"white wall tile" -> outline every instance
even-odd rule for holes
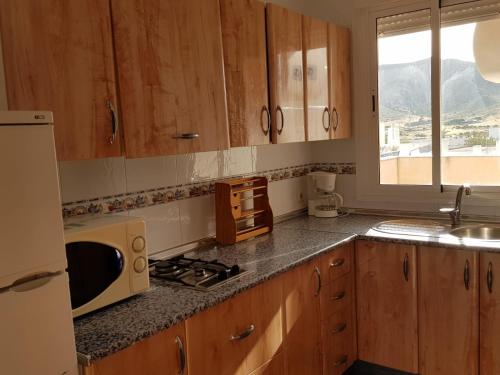
[[[182,242],[187,243],[215,235],[215,231],[216,227],[215,222],[215,196],[211,195],[179,201]]]
[[[346,140],[338,140],[320,141],[311,143],[312,157],[315,163],[327,163],[331,162],[342,163],[351,163],[356,161],[356,153],[354,139],[348,139]]]
[[[256,147],[241,147],[222,151],[222,172],[221,177],[227,177],[237,175],[248,174],[253,173],[256,169]]]
[[[274,217],[279,216],[305,208],[307,205],[307,176],[296,178],[273,182],[269,184],[269,192],[270,204],[272,208]]]
[[[92,160],[59,162],[59,173],[61,188],[62,201],[65,203],[125,193],[126,186],[125,177],[125,160],[123,157]]]
[[[149,254],[153,254],[162,251],[181,245],[183,243],[181,233],[179,214],[179,207],[178,202],[173,202],[171,203],[133,210],[130,211],[130,216],[135,216],[144,218],[146,223],[146,234]]]
[[[177,160],[177,156],[163,156],[158,157],[135,159],[126,159],[125,162],[126,176],[127,192],[135,192],[155,188],[171,186],[177,185],[177,170],[176,166]]]
[[[307,164],[312,162],[312,153],[310,143],[301,142],[301,143],[280,144],[274,145],[275,144],[258,146],[255,148],[256,158],[256,171],[258,172],[300,165]]]
[[[192,154],[177,155],[177,185],[195,183],[207,180],[219,178],[221,175],[222,152],[216,151],[208,152]]]

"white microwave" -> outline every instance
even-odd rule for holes
[[[146,290],[149,288],[149,277],[145,231],[145,224],[143,219],[133,217],[111,216],[103,216],[95,218],[76,219],[65,222],[64,228],[71,301],[73,317],[79,316],[119,301]]]

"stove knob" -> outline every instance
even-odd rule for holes
[[[134,270],[138,273],[142,273],[146,268],[147,263],[145,258],[143,257],[138,257],[134,262]]]
[[[144,237],[140,236],[136,237],[135,237],[132,243],[132,247],[135,252],[140,252],[144,250],[146,245]]]

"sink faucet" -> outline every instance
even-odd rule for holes
[[[453,227],[460,224],[461,218],[461,209],[463,193],[465,192],[465,195],[470,196],[472,192],[470,185],[464,184],[458,188],[456,197],[455,206],[454,208],[440,208],[440,212],[449,214],[452,222]]]

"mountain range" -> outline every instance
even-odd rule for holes
[[[431,117],[431,60],[427,59],[418,62],[392,65],[383,65],[379,67],[380,107],[381,120],[393,120],[410,115],[426,117]],[[466,118],[478,116],[495,108],[500,111],[500,84],[493,83],[485,80],[477,69],[475,63],[452,59],[443,60],[441,69],[442,91],[442,112],[445,116]]]

